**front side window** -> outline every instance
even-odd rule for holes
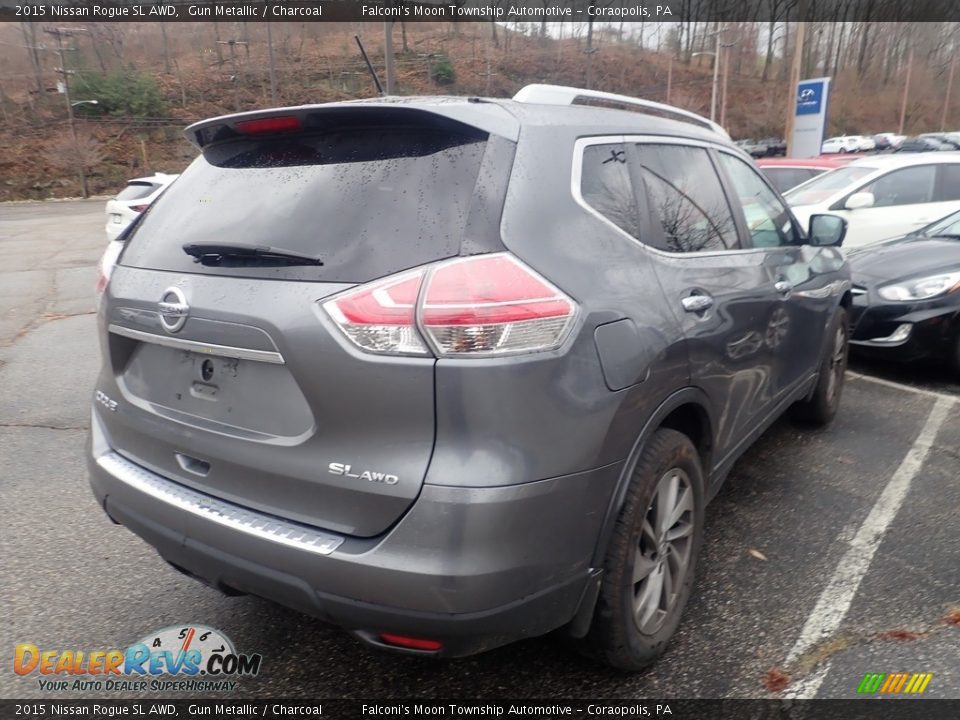
[[[583,154],[581,178],[581,196],[588,205],[618,227],[633,237],[640,239],[639,217],[624,144],[617,144],[599,144],[586,147]]]
[[[880,177],[858,191],[872,193],[874,197],[873,207],[883,207],[927,203],[933,201],[936,182],[936,165],[922,165],[895,170]]]
[[[659,220],[663,230],[666,250],[679,253],[724,250],[737,247],[736,226],[719,178],[706,149],[673,145],[640,144],[636,146],[640,173],[646,188],[651,214]]]
[[[734,188],[743,210],[752,245],[756,247],[775,247],[798,244],[790,213],[773,191],[764,183],[759,174],[739,158],[720,153],[721,163],[729,175]]]

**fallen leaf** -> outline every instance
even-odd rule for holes
[[[895,629],[893,630],[885,631],[877,634],[877,638],[881,640],[887,640],[910,641],[925,637],[925,633],[913,631],[905,629]]]
[[[775,667],[767,671],[764,677],[763,682],[766,689],[772,693],[780,693],[788,687],[791,679],[789,675],[779,668]]]
[[[747,552],[753,557],[759,560],[763,561],[767,561],[768,559],[763,553],[758,550],[752,548]]]
[[[960,607],[956,607],[949,610],[942,619],[942,623],[951,625],[960,626]]]

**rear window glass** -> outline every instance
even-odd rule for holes
[[[273,139],[242,139],[208,148],[150,209],[130,239],[121,261],[122,265],[180,272],[345,282],[361,282],[457,254],[486,144],[486,135],[478,132],[430,128],[394,128],[382,126]],[[277,266],[228,267],[200,265],[182,250],[183,244],[212,242],[249,246],[268,246],[321,258],[324,266]]]
[[[147,183],[137,182],[139,183],[129,183],[116,197],[117,200],[126,201],[140,199],[146,197],[154,192],[157,186]]]

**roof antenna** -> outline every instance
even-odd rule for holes
[[[385,93],[382,86],[370,61],[362,43],[358,35],[355,35],[355,40],[359,48],[368,69],[372,77],[377,89],[379,95],[384,97]]]

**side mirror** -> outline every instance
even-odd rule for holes
[[[844,205],[845,209],[852,210],[863,208],[869,208],[874,206],[875,200],[873,193],[867,192],[857,192],[848,197]]]
[[[815,214],[810,217],[808,233],[809,244],[819,247],[840,247],[846,234],[848,225],[844,218],[829,214]]]

